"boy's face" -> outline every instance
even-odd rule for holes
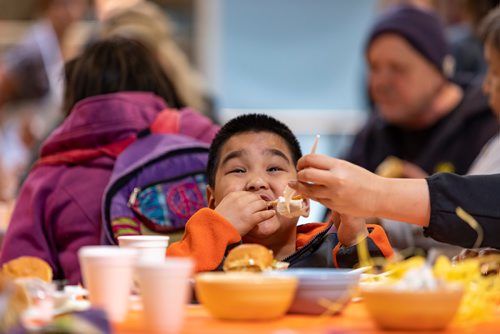
[[[296,169],[290,152],[284,139],[274,133],[266,132],[243,132],[232,137],[221,147],[219,163],[216,170],[214,189],[208,187],[207,191],[209,207],[214,209],[226,195],[232,192],[239,191],[247,191],[257,193],[263,200],[270,201],[281,196],[288,182],[296,178]],[[290,219],[278,215],[257,225],[244,238],[245,242],[252,242],[263,243],[266,238],[271,242],[275,235],[279,240],[282,233],[296,226],[297,218]]]

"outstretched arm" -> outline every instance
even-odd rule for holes
[[[380,217],[407,222],[426,227],[429,223],[430,213],[429,190],[425,179],[396,179],[380,177],[362,168],[343,160],[333,158],[323,155],[312,154],[304,156],[300,159],[297,166],[299,171],[297,177],[298,182],[293,182],[289,185],[302,194],[321,203],[329,208],[342,214],[361,217]]]

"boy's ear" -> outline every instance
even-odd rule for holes
[[[206,189],[206,194],[208,207],[211,209],[214,209],[215,207],[215,200],[213,195],[213,191],[209,184],[208,186],[207,184]]]

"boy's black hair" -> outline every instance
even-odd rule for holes
[[[238,134],[249,132],[267,132],[275,134],[281,137],[286,143],[290,151],[294,165],[295,165],[302,155],[301,149],[298,141],[296,137],[292,132],[287,125],[272,117],[264,114],[244,114],[233,119],[228,122],[219,130],[210,147],[207,168],[208,183],[211,187],[215,187],[215,176],[220,160],[220,154],[222,147],[229,139]]]

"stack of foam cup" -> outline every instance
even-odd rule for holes
[[[169,236],[157,235],[130,235],[126,236],[118,236],[119,247],[128,247],[136,249],[138,252],[138,262],[162,262],[165,258],[166,254],[166,250],[168,246],[169,240]]]

